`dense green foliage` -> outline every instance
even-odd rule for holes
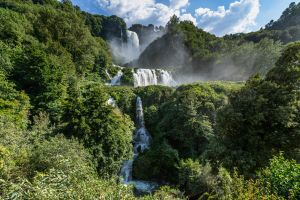
[[[270,166],[262,171],[259,175],[259,178],[265,186],[269,185],[270,189],[270,191],[275,193],[283,197],[299,199],[300,197],[300,181],[299,177],[300,171],[300,165],[295,162],[294,160],[290,161],[283,159],[285,158],[281,155],[277,156],[279,157],[274,157],[270,162]],[[282,179],[283,178],[286,180],[282,181]]]
[[[107,39],[118,38],[121,40],[127,39],[125,37],[121,39],[121,34],[126,35],[126,24],[123,19],[116,16],[108,16],[108,17],[100,15],[93,15],[89,13],[83,12],[83,14],[85,17],[85,22],[89,28],[93,36],[101,37]]]
[[[111,53],[105,40],[112,36],[127,41],[119,35],[127,29],[124,21],[116,16],[104,17],[83,12],[68,0],[0,0],[0,199],[154,199],[222,199],[226,200],[287,199],[295,200],[300,198],[299,140],[300,136],[300,42],[284,46],[273,37],[264,37],[257,40],[246,39],[254,33],[219,38],[197,28],[190,22],[181,22],[174,16],[166,26],[167,34],[150,45],[141,58],[149,56],[156,59],[144,61],[150,65],[169,64],[170,57],[175,55],[178,60],[174,59],[171,64],[188,64],[191,68],[180,69],[186,72],[206,72],[207,78],[224,79],[239,74],[234,80],[240,80],[257,72],[263,73],[264,77],[254,76],[245,83],[218,81],[200,82],[176,87],[154,86],[135,88],[131,87],[134,81],[131,68],[123,68],[122,88],[105,86],[110,74],[114,75],[121,69],[112,65]],[[146,127],[151,134],[151,147],[138,155],[133,167],[134,178],[160,183],[162,187],[150,195],[136,196],[132,187],[120,184],[118,174],[123,162],[132,157],[132,141],[135,117],[136,96],[142,97]],[[278,21],[270,23],[262,32],[274,34],[297,27],[299,5],[292,4]],[[233,66],[231,73],[217,76],[215,72],[224,73],[228,68],[223,66]],[[131,28],[142,32],[143,27],[136,25]],[[116,105],[109,104],[110,97],[116,101]],[[160,56],[167,58],[159,63]]]
[[[232,156],[231,160],[245,172],[253,172],[259,167],[263,166],[273,154],[280,151],[284,151],[289,155],[294,157],[299,147],[298,141],[300,136],[299,131],[300,120],[299,113],[299,102],[300,98],[299,89],[299,55],[300,51],[298,42],[288,46],[279,60],[276,67],[268,73],[265,79],[256,76],[249,80],[246,85],[242,90],[235,93],[230,97],[229,104],[220,112],[219,117],[220,136],[227,149],[222,156],[226,163],[230,166],[234,163],[227,163],[227,159]]]
[[[121,79],[121,84],[127,86],[134,86],[134,80],[133,73],[133,69],[129,68],[124,68],[122,69],[123,75]]]
[[[38,1],[36,5],[29,2],[25,3],[19,3],[15,1],[0,1],[0,19],[5,23],[1,23],[1,55],[3,56],[1,65],[4,73],[10,79],[15,82],[19,89],[25,90],[31,98],[31,102],[34,107],[33,114],[36,114],[41,111],[47,111],[52,119],[58,122],[62,113],[62,106],[67,96],[66,91],[69,77],[88,77],[91,73],[99,79],[106,80],[105,74],[105,70],[111,66],[111,58],[106,43],[100,38],[93,37],[84,23],[84,17],[78,10],[74,8],[66,1],[59,3],[56,1]],[[47,4],[43,7],[39,4]]]
[[[78,90],[76,85],[71,88],[70,94],[65,111],[64,118],[66,125],[64,132],[70,137],[73,136],[82,141],[85,147],[89,149],[95,160],[95,164],[100,174],[109,176],[117,174],[123,161],[129,159],[131,154],[131,146],[133,126],[132,122],[128,117],[124,115],[117,109],[114,109],[106,103],[109,97],[105,92],[104,87],[98,84],[89,84]]]
[[[276,63],[276,67],[269,71],[263,79],[258,75],[249,79],[245,85],[239,84],[216,82],[185,85],[179,87],[167,98],[162,102],[151,96],[144,96],[145,110],[152,113],[151,121],[155,122],[149,126],[152,133],[153,139],[151,148],[139,156],[134,164],[134,175],[138,178],[147,180],[164,181],[177,185],[191,197],[214,198],[221,199],[228,194],[228,199],[258,199],[262,198],[281,199],[288,198],[297,200],[300,189],[298,182],[299,178],[298,171],[299,165],[292,161],[285,160],[282,156],[273,158],[269,167],[262,170],[258,178],[254,179],[256,172],[267,165],[272,157],[284,151],[286,157],[299,160],[299,118],[299,86],[299,75],[300,45],[298,41],[287,46]],[[233,173],[236,169],[247,178],[240,177],[236,173],[231,179],[231,185],[220,187],[220,182],[227,181],[226,177],[220,177],[224,170],[220,168],[220,164],[228,170]],[[230,187],[236,188],[241,193],[235,193]],[[151,90],[145,88],[144,90],[151,94]],[[207,163],[211,162],[211,168]]]
[[[143,95],[143,93],[137,92],[143,97],[145,104],[145,117],[146,125],[152,134],[153,138],[152,148],[140,156],[135,163],[135,175],[139,178],[143,179],[146,177],[152,180],[162,180],[173,182],[177,182],[178,172],[177,166],[180,159],[191,158],[198,158],[206,149],[214,133],[214,128],[216,125],[216,113],[218,109],[226,103],[227,99],[226,95],[232,90],[235,90],[241,87],[239,84],[220,82],[211,82],[180,86],[174,93],[169,89],[161,90],[165,87],[161,88],[159,93],[155,92],[159,87],[155,89],[151,87],[147,87],[143,89],[147,95]],[[159,165],[154,163],[160,163]]]

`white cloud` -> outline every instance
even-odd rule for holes
[[[127,22],[131,22],[135,20],[135,19],[142,20],[149,18],[152,14],[155,9],[154,4],[155,6],[155,4],[154,0],[142,0],[144,1],[136,0],[97,0],[101,8],[102,8],[113,13],[114,14],[124,18]]]
[[[202,8],[196,9],[195,14],[197,18],[198,22],[198,26],[202,28],[207,31],[214,33],[217,35],[222,35],[230,33],[246,32],[251,30],[249,29],[254,26],[257,17],[259,13],[260,7],[259,0],[240,0],[230,4],[229,8],[226,10],[224,6],[220,6],[217,10],[214,11],[207,8]]]
[[[214,10],[207,8],[199,8],[195,10],[195,13],[190,13],[186,10],[190,4],[190,0],[169,0],[169,4],[158,3],[159,0],[88,0],[88,2],[93,2],[100,8],[108,13],[116,15],[123,18],[129,26],[135,23],[147,24],[151,23],[157,25],[165,25],[174,14],[178,16],[182,20],[189,20],[199,27],[205,30],[220,36],[231,33],[246,32],[255,27],[255,22],[260,9],[259,0],[235,0],[235,2],[231,3],[228,8],[221,6]]]
[[[187,7],[189,4],[189,0],[170,0],[170,8],[178,10],[181,8]]]
[[[111,13],[123,18],[129,26],[134,23],[152,23],[158,25],[165,25],[174,14],[178,16],[183,20],[187,20],[188,19],[192,21],[196,24],[196,19],[190,14],[184,14],[184,10],[189,4],[189,0],[170,0],[170,4],[166,5],[161,3],[158,3],[154,0],[95,0],[101,8]]]
[[[189,13],[185,14],[183,14],[180,16],[180,20],[183,21],[187,20],[193,22],[194,25],[197,26],[197,23],[196,18],[195,18]]]

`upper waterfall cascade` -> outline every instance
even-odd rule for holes
[[[123,55],[125,59],[124,61],[129,62],[136,59],[140,56],[141,51],[140,49],[139,38],[137,34],[137,33],[134,32],[129,30],[126,30],[127,39],[127,43],[122,45],[124,48],[122,50],[124,55]]]
[[[130,31],[131,30],[126,30],[127,38],[127,47],[130,48],[135,49],[133,50],[139,51],[140,44],[139,43],[139,38],[136,32]]]
[[[136,59],[140,56],[141,52],[140,42],[137,33],[134,32],[129,30],[121,30],[120,33],[121,33],[120,38],[111,38],[109,42],[110,48],[111,48],[114,59],[119,63],[123,64],[128,63]],[[126,41],[123,37],[123,31],[125,35],[126,33]]]

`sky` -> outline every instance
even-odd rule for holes
[[[116,15],[123,18],[129,27],[133,24],[138,23],[146,25],[151,24],[164,26],[175,13],[181,20],[191,20],[196,26],[216,35],[221,36],[232,33],[249,32],[258,30],[266,25],[271,20],[277,20],[283,11],[288,7],[291,2],[299,3],[300,0],[72,0],[73,4],[78,5],[81,9],[95,14],[110,15]]]

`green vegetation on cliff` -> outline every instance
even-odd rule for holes
[[[243,76],[256,72],[262,72],[265,77],[253,76],[246,82],[213,81],[182,85],[175,88],[160,86],[151,86],[138,88],[128,87],[111,87],[104,85],[108,78],[106,73],[115,74],[118,69],[112,65],[111,53],[106,42],[108,36],[117,35],[126,25],[123,20],[115,16],[107,17],[88,14],[73,6],[69,0],[60,1],[52,0],[0,0],[0,199],[161,199],[250,199],[289,199],[296,200],[300,198],[299,168],[300,112],[300,42],[284,45],[268,38],[245,43],[245,39],[227,38],[218,38],[195,27],[189,22],[179,22],[174,17],[167,26],[168,32],[165,36],[151,44],[149,48],[159,48],[159,40],[170,49],[164,54],[171,54],[177,49],[176,42],[183,41],[183,48],[189,51],[188,57],[195,71],[219,69],[230,61],[241,67],[234,72]],[[159,182],[163,186],[150,195],[136,196],[132,187],[122,185],[119,181],[118,174],[124,160],[131,158],[135,116],[135,103],[137,95],[142,98],[144,108],[145,124],[151,135],[152,139],[150,148],[140,154],[134,163],[133,177],[143,180]],[[271,31],[294,26],[297,20],[298,5],[292,4],[279,21],[269,24],[266,29]],[[132,69],[125,68],[122,82],[128,85],[133,85]],[[203,69],[201,64],[214,62],[214,69]],[[111,96],[117,105],[109,105],[108,101]],[[155,57],[160,51],[147,51]]]

